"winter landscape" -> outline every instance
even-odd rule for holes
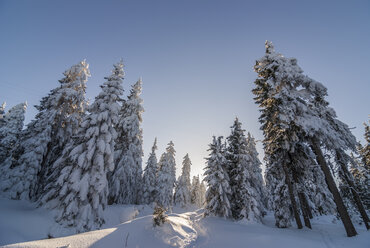
[[[85,1],[24,1],[0,1],[0,31],[5,34],[0,43],[0,158],[0,247],[211,247],[285,247],[361,248],[370,247],[370,97],[370,82],[365,75],[370,67],[370,34],[363,32],[370,24],[370,3],[366,1],[352,3],[337,1],[302,3],[290,1],[258,3],[247,1],[109,1],[105,2]]]

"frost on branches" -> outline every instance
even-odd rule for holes
[[[117,152],[117,160],[118,162],[115,169],[109,177],[110,193],[110,202],[124,204],[139,204],[142,200],[142,158],[143,154],[142,141],[142,131],[141,127],[143,109],[142,104],[143,102],[140,96],[142,91],[142,80],[140,79],[133,85],[127,100],[126,100],[122,106],[120,120],[117,129],[118,134],[123,137],[121,141],[125,142],[121,145],[122,150]]]
[[[116,134],[114,127],[118,122],[121,97],[123,93],[122,83],[123,73],[123,63],[115,64],[111,75],[105,78],[107,81],[101,86],[102,90],[93,103],[88,109],[89,113],[84,119],[76,137],[68,146],[64,154],[53,166],[56,167],[64,165],[56,182],[47,185],[47,189],[40,202],[50,208],[57,209],[56,221],[64,226],[75,228],[77,232],[83,232],[98,228],[104,223],[103,210],[107,204],[108,190],[108,184],[106,176],[108,171],[112,171],[114,167],[114,159],[113,157]]]
[[[190,192],[191,188],[190,178],[191,162],[189,157],[187,153],[185,157],[184,157],[182,165],[183,165],[182,169],[182,173],[178,179],[175,190],[174,199],[174,201],[175,205],[179,206],[184,207],[188,206],[191,202]]]
[[[176,177],[176,171],[175,152],[174,145],[171,140],[166,149],[166,152],[162,154],[159,162],[158,181],[158,204],[166,208],[171,208],[173,204],[173,189],[175,185]]]
[[[48,96],[44,97],[36,108],[39,112],[36,116],[35,120],[28,124],[21,138],[21,147],[18,152],[20,156],[10,170],[6,180],[1,188],[8,197],[15,199],[28,199],[35,200],[37,196],[41,193],[42,187],[45,183],[46,176],[52,163],[60,156],[65,145],[76,131],[82,115],[85,109],[86,102],[84,96],[87,79],[90,75],[87,62],[83,61],[78,64],[73,66],[64,73],[64,78],[60,80],[60,87],[51,90]]]
[[[144,171],[143,180],[143,203],[147,204],[151,204],[155,202],[157,198],[158,193],[157,190],[157,178],[158,166],[157,159],[155,151],[157,150],[157,140],[156,138],[152,147],[152,150],[149,156],[146,167]]]
[[[211,143],[209,148],[210,154],[207,160],[204,175],[204,181],[208,184],[208,188],[206,194],[206,198],[205,215],[211,215],[228,218],[232,216],[230,200],[231,196],[231,189],[229,183],[229,178],[227,172],[227,161],[225,157],[225,148],[222,142],[222,137],[213,137],[213,142]]]

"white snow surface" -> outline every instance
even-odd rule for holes
[[[356,248],[369,247],[370,241],[370,233],[362,226],[355,226],[359,234],[355,237],[347,238],[343,227],[340,221],[333,221],[333,215],[313,219],[313,230],[306,229],[300,230],[293,228],[279,229],[274,226],[274,221],[272,213],[264,217],[263,224],[240,222],[236,222],[216,217],[201,218],[203,210],[199,210],[174,208],[172,213],[168,215],[168,222],[161,226],[154,228],[152,224],[152,208],[147,206],[125,205],[118,205],[108,206],[104,213],[106,221],[104,229],[58,238],[47,239],[50,230],[55,228],[55,223],[51,211],[41,208],[36,208],[35,204],[24,201],[9,200],[0,198],[0,247],[7,247],[44,248],[60,247],[72,248],[79,247],[106,247],[110,248],[121,247],[207,247],[211,248],[254,247],[262,248],[266,247],[303,248],[343,248],[347,247]],[[69,231],[60,229],[61,234]]]

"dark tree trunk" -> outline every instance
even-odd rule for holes
[[[311,208],[308,203],[307,198],[305,194],[303,194],[304,197],[303,198],[304,202],[308,215],[310,219],[313,219],[312,211]]]
[[[342,221],[346,231],[348,237],[351,237],[357,235],[357,233],[350,218],[337,187],[334,180],[329,168],[325,160],[320,147],[319,143],[316,138],[311,138],[311,147],[316,156],[317,161],[321,168],[325,176],[325,179],[329,189],[333,196],[337,209]]]
[[[305,226],[311,229],[312,229],[312,227],[310,221],[310,217],[309,212],[308,205],[306,201],[304,193],[300,192],[299,191],[298,195],[301,207],[303,218],[304,218]]]
[[[305,200],[305,195],[301,190],[296,188],[297,193],[299,201],[302,214],[304,220],[305,226],[311,229],[312,229],[310,221],[309,216],[308,204],[306,204],[307,202]],[[303,174],[295,170],[297,169],[292,169],[292,174],[293,180],[296,185],[300,185],[300,182],[299,177],[303,176],[301,175]],[[292,156],[289,152],[288,154],[291,164],[292,166],[293,161]]]
[[[336,154],[337,160],[340,165],[345,180],[349,186],[350,189],[353,196],[353,198],[357,207],[364,222],[367,229],[368,231],[369,229],[369,222],[370,222],[367,214],[365,210],[361,200],[355,188],[354,182],[353,181],[350,176],[347,166],[344,163],[342,159],[342,156],[339,151],[336,151]]]
[[[297,203],[296,203],[294,195],[292,182],[290,178],[290,175],[286,166],[287,165],[283,165],[283,169],[285,174],[285,183],[287,184],[288,188],[288,190],[292,206],[292,208],[295,220],[296,220],[297,227],[298,229],[302,229],[303,228],[301,220],[298,212]]]

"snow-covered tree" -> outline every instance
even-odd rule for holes
[[[157,178],[158,166],[157,159],[155,151],[157,150],[157,139],[155,139],[151,152],[148,159],[146,168],[144,169],[143,182],[143,202],[146,204],[151,204],[155,202],[157,198]]]
[[[294,195],[294,191],[292,179],[292,172],[293,166],[290,162],[289,156],[299,141],[298,136],[298,129],[294,123],[294,113],[297,108],[301,108],[304,104],[296,100],[295,82],[291,80],[293,74],[301,72],[301,69],[296,64],[295,59],[288,59],[279,54],[275,53],[272,43],[266,41],[266,52],[265,56],[258,60],[254,68],[259,77],[255,81],[256,86],[252,91],[256,96],[254,99],[261,109],[262,114],[259,119],[262,125],[262,129],[265,137],[263,141],[265,153],[266,167],[266,173],[271,173],[266,175],[266,179],[269,183],[268,187],[274,201],[275,218],[277,227],[286,227],[290,225],[290,211],[283,211],[291,208],[297,224],[298,228],[303,228],[299,217],[297,205]],[[285,201],[289,199],[290,204]]]
[[[254,175],[254,167],[252,164],[252,159],[248,152],[248,147],[247,140],[238,118],[236,118],[231,129],[231,134],[227,138],[228,143],[226,155],[228,162],[227,169],[229,178],[229,182],[231,190],[231,195],[230,199],[232,215],[234,219],[238,220],[243,218],[255,221],[260,221],[263,213],[262,196],[258,195],[258,191],[254,186],[255,183],[263,183],[257,181],[253,182],[258,176]],[[261,173],[261,171],[255,171],[257,172]],[[261,184],[258,189],[262,186]]]
[[[205,199],[206,193],[206,186],[203,180],[200,185],[199,196],[199,200],[200,206],[198,207],[203,207],[206,201],[206,197]]]
[[[121,113],[121,118],[117,128],[119,135],[123,137],[122,150],[117,153],[117,160],[118,162],[115,169],[109,178],[110,186],[110,197],[113,203],[130,204],[139,204],[142,200],[142,158],[143,154],[142,141],[142,131],[141,127],[143,108],[142,103],[143,101],[140,96],[142,91],[142,80],[140,79],[133,85],[127,100],[126,100],[122,106]]]
[[[256,191],[257,192],[256,197],[258,204],[261,208],[261,211],[265,212],[265,210],[267,207],[267,195],[264,182],[263,179],[261,166],[262,164],[259,159],[258,157],[258,153],[256,147],[256,143],[254,138],[248,131],[246,139],[247,149],[247,153],[249,154],[251,161],[250,166],[251,172],[252,170],[250,184]]]
[[[7,176],[11,168],[12,163],[18,158],[18,153],[20,140],[24,123],[25,116],[25,112],[27,107],[27,103],[22,103],[13,107],[8,111],[4,117],[4,125],[0,126],[0,182],[7,182]]]
[[[62,225],[75,228],[76,232],[81,232],[99,228],[104,222],[103,211],[107,203],[108,191],[107,172],[113,170],[114,166],[114,141],[117,135],[114,127],[117,123],[119,119],[119,111],[120,107],[119,102],[123,93],[122,83],[123,75],[123,64],[121,62],[114,65],[111,76],[105,78],[107,81],[101,86],[102,90],[96,98],[93,104],[88,107],[89,114],[84,119],[79,130],[77,135],[65,150],[63,156],[56,161],[53,166],[55,168],[63,165],[56,182],[48,184],[46,188],[46,192],[41,199],[40,203],[51,209],[57,209],[56,221]]]
[[[183,159],[182,168],[182,173],[178,179],[175,190],[174,199],[174,204],[179,206],[184,207],[188,206],[191,202],[190,192],[191,192],[190,172],[191,168],[191,162],[189,157],[187,153]]]
[[[199,206],[199,201],[200,183],[200,179],[198,174],[197,176],[193,176],[191,186],[191,203],[195,205],[195,206]]]
[[[28,124],[26,130],[22,133],[21,148],[17,151],[19,154],[19,159],[13,164],[11,169],[0,187],[8,197],[15,199],[30,199],[35,200],[40,194],[46,182],[47,175],[50,171],[50,166],[61,154],[65,146],[76,132],[85,109],[86,102],[84,97],[87,79],[90,75],[87,62],[83,61],[78,64],[73,66],[64,73],[64,78],[59,81],[61,85],[57,88],[51,90],[48,96],[44,97],[36,108],[39,112],[36,116],[35,120]]]
[[[354,183],[357,191],[367,211],[369,211],[370,209],[370,168],[364,164],[363,163],[364,160],[358,159],[354,159],[354,161],[351,165],[350,172],[353,177]]]
[[[359,195],[367,210],[370,211],[370,126],[366,123],[364,123],[365,129],[364,138],[365,136],[365,144],[363,147],[360,143],[357,148],[360,156],[357,163],[353,163],[351,170],[351,173],[354,179]]]
[[[362,148],[361,144],[358,148],[360,154],[362,159],[362,163],[369,171],[370,163],[370,125],[366,124],[368,123],[364,123],[365,129],[365,133],[364,135],[366,143]],[[370,120],[369,123],[370,124]]]
[[[200,178],[200,177],[198,174],[197,176],[193,176],[191,187],[191,193],[190,191],[191,199],[191,203],[197,207],[200,208],[204,206],[206,199],[205,200],[206,189],[205,185],[203,181],[201,183]]]
[[[227,161],[225,157],[225,148],[222,142],[222,137],[213,137],[213,142],[211,143],[209,148],[210,154],[207,160],[204,175],[204,181],[208,184],[208,188],[206,194],[206,198],[205,215],[213,215],[228,218],[232,216],[231,209],[230,201],[229,200],[231,196],[231,189],[229,183],[229,178],[227,172]]]
[[[290,197],[288,191],[288,186],[286,182],[286,175],[280,165],[280,160],[270,161],[266,165],[265,176],[266,186],[269,193],[269,202],[270,200],[269,206],[274,212],[275,221],[275,225],[280,228],[285,228],[291,226],[291,222],[292,212],[290,202]]]
[[[299,216],[298,205],[295,199],[295,191],[301,189],[299,183],[302,179],[301,175],[305,173],[294,163],[297,156],[297,149],[308,144],[315,155],[315,158],[323,173],[328,187],[333,196],[336,205],[346,230],[348,236],[356,236],[356,231],[350,219],[321,148],[321,144],[334,153],[338,162],[342,162],[343,149],[353,148],[353,139],[347,126],[336,119],[335,112],[330,108],[324,98],[327,93],[326,87],[304,75],[302,70],[297,64],[297,60],[293,58],[287,58],[275,52],[271,42],[266,42],[266,54],[254,65],[259,77],[255,82],[256,86],[253,92],[256,96],[255,101],[260,105],[262,113],[260,120],[265,137],[264,142],[267,166],[274,164],[281,167],[284,173],[293,212],[298,228],[302,226]],[[279,161],[280,165],[275,162]]]
[[[171,140],[166,149],[166,153],[163,153],[159,161],[158,182],[157,180],[158,190],[158,196],[157,203],[162,206],[166,208],[171,208],[173,204],[173,190],[175,185],[176,177],[176,171],[175,152],[174,145]]]
[[[0,164],[6,160],[11,159],[11,151],[15,149],[19,145],[18,143],[23,126],[24,125],[25,113],[27,106],[27,102],[21,103],[11,108],[4,116],[4,120],[5,124],[0,127]]]

